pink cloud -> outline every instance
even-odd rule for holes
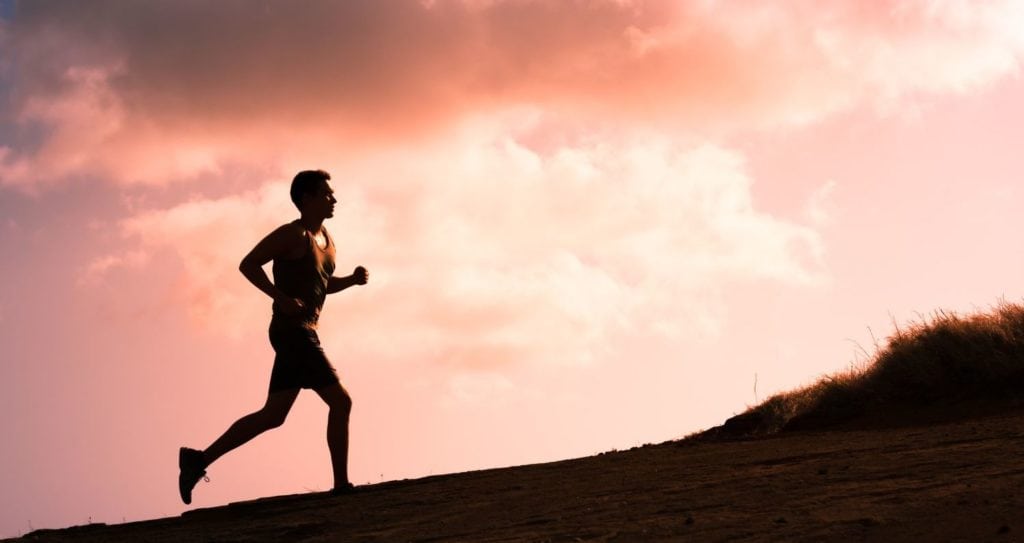
[[[269,303],[249,288],[236,268],[243,255],[263,236],[295,210],[288,198],[287,183],[265,183],[260,190],[213,200],[193,200],[165,209],[142,211],[124,221],[122,227],[126,236],[134,237],[136,243],[119,254],[102,257],[91,265],[128,260],[137,263],[143,262],[163,266],[171,259],[177,260],[183,268],[183,279],[179,287],[184,306],[198,324],[236,337],[255,322],[254,316],[269,312]]]
[[[867,102],[891,111],[907,97],[969,90],[1016,72],[1024,43],[1022,8],[1015,2],[993,2],[968,9],[956,2],[828,2],[746,3],[457,1],[312,3],[296,9],[291,4],[195,3],[22,4],[6,38],[13,45],[18,73],[11,100],[16,119],[50,128],[40,145],[22,134],[0,156],[0,183],[33,184],[40,175],[59,178],[74,172],[98,173],[121,181],[161,183],[185,179],[233,161],[260,161],[273,168],[281,157],[317,152],[350,155],[393,142],[435,136],[464,118],[530,105],[567,125],[608,126],[639,123],[678,135],[703,137],[723,131],[808,123],[837,111]]]

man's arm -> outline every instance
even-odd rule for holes
[[[356,285],[365,285],[368,280],[368,272],[363,266],[357,266],[351,275],[343,277],[332,277],[328,278],[327,293],[330,294],[336,293]]]
[[[260,241],[242,260],[239,266],[240,272],[256,287],[269,296],[287,312],[297,312],[303,307],[302,302],[283,293],[272,283],[262,266],[276,258],[286,257],[294,253],[305,242],[300,233],[291,225],[285,225],[273,231]]]

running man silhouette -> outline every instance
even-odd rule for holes
[[[324,219],[332,217],[336,200],[328,181],[331,175],[321,170],[300,171],[291,182],[290,197],[300,212],[300,218],[277,228],[260,241],[242,260],[239,269],[250,282],[273,299],[273,312],[269,332],[270,341],[276,354],[265,405],[259,410],[237,420],[223,435],[203,451],[182,447],[179,452],[179,491],[184,504],[190,504],[192,491],[197,482],[205,476],[207,467],[223,455],[264,432],[282,425],[302,387],[313,389],[328,406],[327,440],[332,462],[334,485],[332,493],[339,494],[353,490],[347,471],[349,418],[352,402],[321,347],[316,330],[319,316],[326,295],[368,283],[368,273],[362,266],[356,267],[350,276],[334,277],[335,244],[323,225]],[[272,261],[274,282],[269,279],[261,266]]]

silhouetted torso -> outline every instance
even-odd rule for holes
[[[300,326],[315,329],[327,292],[328,279],[332,276],[335,266],[335,246],[325,227],[323,230],[327,245],[323,249],[314,241],[314,236],[307,233],[308,247],[302,257],[295,259],[274,259],[272,269],[275,286],[287,295],[302,300],[305,307],[298,314],[288,315],[281,311],[275,302],[273,308],[273,315],[271,325],[281,325]]]

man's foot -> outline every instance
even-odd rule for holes
[[[179,451],[179,466],[180,470],[179,479],[179,490],[181,498],[185,504],[190,504],[192,491],[200,479],[204,478],[206,474],[205,470],[206,464],[203,452],[193,449],[182,447]]]
[[[332,496],[340,496],[345,495],[352,494],[357,492],[357,488],[350,482],[343,485],[334,487],[329,493]]]

